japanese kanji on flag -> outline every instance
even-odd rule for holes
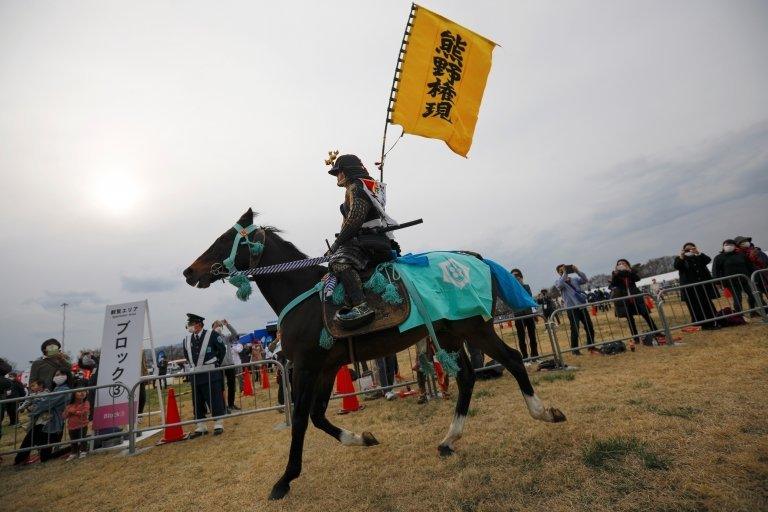
[[[98,386],[107,385],[122,384],[130,389],[139,381],[141,374],[141,359],[143,355],[143,346],[145,319],[147,311],[147,300],[143,301],[106,306],[106,310],[97,382]],[[128,394],[123,387],[98,388],[93,418],[93,429],[98,430],[123,426],[128,424],[130,419],[128,403]],[[139,405],[136,401],[135,408]]]
[[[389,122],[402,126],[405,133],[444,140],[455,153],[466,156],[471,146],[479,110],[492,61],[492,53],[496,43],[420,6],[413,4],[404,46],[401,52],[402,66],[395,80],[393,105]]]

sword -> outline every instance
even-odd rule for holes
[[[383,233],[392,231],[402,229],[423,223],[423,219],[420,218],[415,220],[391,226],[380,228],[369,228],[379,233]]]
[[[407,222],[385,227],[378,227],[362,228],[361,232],[366,234],[369,233],[381,234],[397,230],[402,229],[423,223],[423,219],[420,218],[415,220]],[[335,236],[338,237],[338,233],[335,233]]]

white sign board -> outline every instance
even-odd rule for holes
[[[147,301],[141,301],[107,306],[106,311],[97,383],[98,385],[123,384],[129,389],[138,382],[141,375],[141,359],[143,355],[143,339]],[[127,425],[129,421],[128,392],[121,387],[98,388],[93,418],[93,429],[98,430]]]

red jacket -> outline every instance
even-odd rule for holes
[[[72,403],[66,406],[63,415],[67,420],[67,426],[68,430],[75,430],[83,427],[87,427],[88,423],[88,418],[90,407],[88,400],[84,400],[80,403]]]

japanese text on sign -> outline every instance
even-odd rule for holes
[[[438,117],[451,123],[451,110],[457,95],[456,84],[462,77],[464,60],[463,55],[467,48],[467,42],[458,34],[454,35],[451,31],[445,30],[440,35],[440,46],[435,49],[432,73],[434,81],[427,83],[427,94],[436,101],[427,101],[422,117]]]

